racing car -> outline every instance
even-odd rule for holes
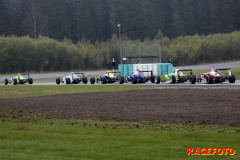
[[[109,83],[113,83],[118,82],[119,84],[123,84],[124,82],[124,77],[121,76],[120,72],[115,72],[107,71],[105,75],[100,75],[102,76],[97,77],[97,81],[96,82],[99,83],[101,82],[103,84]],[[95,83],[95,79],[93,76],[90,80],[90,83],[93,84]]]
[[[14,77],[13,77],[10,79],[9,80],[7,79],[4,80],[4,84],[7,85],[9,83],[15,85],[20,84],[24,84],[28,82],[29,84],[33,84],[33,80],[34,79],[30,78],[29,74],[22,74],[18,73],[18,75]],[[27,78],[23,77],[23,75],[27,75],[29,77]]]
[[[231,69],[229,68],[216,69],[215,67],[211,67],[213,68],[207,73],[203,73],[199,74],[197,78],[197,82],[201,82],[209,84],[216,83],[221,83],[226,81],[227,79],[229,82],[230,83],[235,83],[235,75],[231,73]],[[228,71],[228,75],[225,75],[220,72],[221,71]]]
[[[81,73],[74,72],[70,73],[70,74],[63,77],[62,80],[62,82],[60,78],[61,77],[56,78],[56,84],[60,84],[60,82],[68,84],[77,84],[81,82],[84,82],[82,83],[87,84],[88,80],[87,77],[84,77],[84,73]],[[78,76],[79,75],[81,76]]]
[[[162,82],[168,82],[172,84],[177,83],[185,82],[189,80],[189,81],[191,84],[195,84],[196,82],[196,76],[192,74],[192,69],[185,69],[179,70],[181,69],[175,69],[175,71],[173,73],[164,75],[162,78]],[[182,72],[184,71],[189,71],[190,73],[190,75],[186,75]]]
[[[151,71],[144,71],[136,70],[135,74],[127,76],[125,80],[126,83],[130,83],[134,84],[139,83],[145,83],[149,81],[151,81],[153,83],[159,84],[161,80],[160,77],[161,76],[153,76],[153,72]],[[145,77],[144,72],[150,72],[151,74],[151,76],[146,76]]]

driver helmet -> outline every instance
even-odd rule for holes
[[[74,72],[71,72],[71,76],[74,77]]]
[[[141,74],[141,72],[138,68],[137,70],[137,73],[140,74]]]
[[[179,72],[179,69],[174,70],[177,72]]]

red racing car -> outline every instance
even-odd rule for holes
[[[235,83],[235,75],[231,73],[231,69],[229,68],[217,69],[213,67],[210,71],[211,72],[206,73],[202,73],[198,75],[197,80],[197,82],[201,82],[209,84],[216,83],[221,83],[226,81],[227,79],[229,82],[230,83]],[[228,71],[228,75],[225,75],[220,72],[220,71],[224,71],[226,70]]]

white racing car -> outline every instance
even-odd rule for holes
[[[61,77],[56,78],[56,84],[60,84],[60,82],[68,84],[77,84],[81,82],[84,82],[82,83],[87,84],[88,80],[87,77],[84,77],[84,73],[79,73],[74,72],[70,73],[70,74],[63,77],[62,80],[62,82],[60,78]],[[81,76],[78,76],[79,75]]]

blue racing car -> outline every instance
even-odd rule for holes
[[[127,76],[125,80],[125,83],[130,83],[134,84],[139,83],[145,83],[149,81],[151,81],[153,83],[159,84],[161,80],[160,77],[161,76],[153,76],[153,72],[151,71],[143,71],[137,70],[135,73],[135,74]],[[145,76],[143,73],[145,72],[150,72],[151,74],[151,76]]]

